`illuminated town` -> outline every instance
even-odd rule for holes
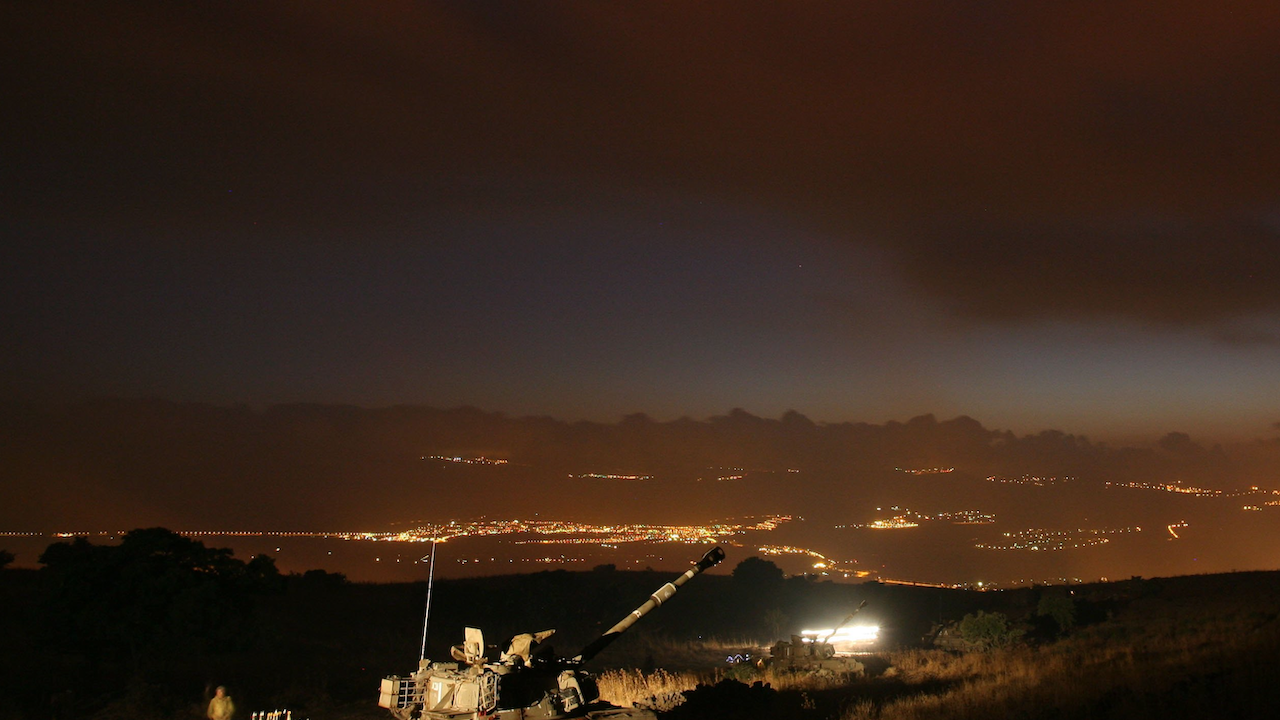
[[[506,459],[500,459],[488,458],[481,456],[473,456],[469,457],[432,455],[433,456],[422,456],[423,460],[439,461],[458,464],[496,466],[506,465],[510,462]]]
[[[688,526],[637,524],[596,525],[570,521],[524,520],[491,520],[453,521],[437,524],[423,524],[410,530],[394,531],[328,531],[183,530],[178,533],[192,538],[213,537],[305,538],[404,543],[440,543],[466,538],[510,536],[536,536],[515,540],[513,544],[580,544],[611,545],[647,542],[706,544],[754,531],[771,531],[792,520],[792,516],[776,515],[766,517]],[[124,531],[61,531],[47,534],[58,539],[82,536],[119,536]],[[0,537],[39,537],[46,534],[35,532],[1,532]]]
[[[612,545],[643,542],[674,542],[694,544],[705,544],[753,531],[771,531],[794,518],[786,515],[774,515],[734,522],[728,521],[703,525],[678,526],[672,525],[626,524],[597,525],[571,521],[537,520],[492,520],[450,521],[438,524],[424,523],[410,530],[379,532],[324,532],[182,531],[187,536],[243,536],[306,537],[344,540],[413,543],[440,543],[463,538],[507,536],[545,536],[541,538],[515,540],[512,544],[579,544]]]
[[[987,481],[996,483],[1044,487],[1069,482],[1076,479],[1069,476],[1060,478],[1055,476],[1047,476],[1024,475],[1017,477],[997,476],[993,475],[986,478]]]
[[[932,519],[948,521],[958,525],[983,525],[995,523],[996,519],[994,514],[976,510],[961,510],[963,511],[935,513],[932,517]]]
[[[892,517],[876,519],[869,523],[836,525],[837,529],[855,528],[878,529],[906,529],[919,527],[921,522],[942,521],[960,525],[982,525],[995,523],[996,519],[994,514],[976,510],[965,510],[930,514],[918,512],[892,505],[889,510],[895,513]],[[875,510],[882,511],[881,507]]]
[[[839,574],[845,578],[854,577],[862,578],[871,575],[869,571],[848,567],[857,562],[842,563],[836,562],[817,552],[809,549],[789,546],[765,545],[758,548],[758,551],[765,555],[779,556],[784,555],[793,555],[804,556],[812,559],[812,568],[822,575]]]
[[[1217,497],[1223,495],[1223,491],[1183,485],[1178,481],[1167,483],[1123,482],[1108,482],[1104,484],[1110,488],[1138,489],[1188,495],[1199,497]]]
[[[997,543],[976,543],[974,547],[984,549],[1001,550],[1056,551],[1092,547],[1105,544],[1111,541],[1111,536],[1141,532],[1141,527],[1127,527],[1115,529],[1092,529],[1052,530],[1035,528],[1002,534],[1008,541]]]
[[[1203,498],[1235,498],[1261,496],[1280,496],[1280,490],[1262,488],[1258,486],[1252,486],[1246,489],[1238,490],[1220,490],[1188,485],[1184,485],[1179,481],[1165,483],[1129,482],[1105,482],[1106,487],[1110,488],[1131,489],[1154,491]],[[1249,511],[1258,511],[1267,506],[1280,506],[1280,500],[1267,500],[1259,504],[1242,505],[1242,509]]]
[[[713,466],[705,469],[715,474],[711,476],[700,476],[695,479],[699,482],[710,480],[724,482],[742,480],[749,474],[775,474],[776,471],[769,469],[748,469],[743,467],[729,466]],[[787,473],[798,473],[801,471],[794,469],[786,469]]]
[[[582,474],[570,474],[569,477],[575,479],[599,479],[614,480],[637,481],[650,480],[654,479],[654,475],[633,475],[617,474],[595,473],[584,473]]]

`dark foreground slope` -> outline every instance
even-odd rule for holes
[[[1277,621],[1280,576],[1272,572],[1149,580],[1077,590],[1077,597],[1092,598],[1094,609],[1105,608],[1105,614],[1056,638],[1012,643],[1009,647],[985,652],[952,653],[918,650],[890,653],[891,674],[834,690],[838,715],[846,720],[885,719],[975,720],[979,718],[1159,718],[1163,720],[1213,718],[1271,718],[1280,706],[1280,625]],[[689,717],[717,717],[691,708]]]
[[[893,667],[860,682],[790,690],[784,678],[770,678],[773,714],[798,717],[1202,717],[1212,707],[1222,716],[1247,717],[1273,706],[1280,664],[1280,626],[1277,621],[1280,573],[1250,573],[1128,581],[1105,585],[983,593],[875,584],[842,585],[764,572],[697,578],[599,657],[597,667],[723,668],[724,648],[769,641],[809,625],[831,625],[865,598],[864,621],[878,621],[885,630],[885,657]],[[83,587],[69,598],[46,571],[2,570],[0,576],[0,674],[6,687],[0,718],[197,718],[213,684],[227,684],[245,716],[254,711],[286,707],[305,718],[380,714],[373,703],[381,676],[409,672],[419,657],[426,584],[353,584],[323,572],[277,578],[274,585],[225,601],[215,596],[175,595],[149,609],[150,618],[93,604],[94,595],[115,590]],[[668,573],[619,571],[604,566],[588,573],[554,572],[436,582],[427,654],[441,658],[469,624],[481,628],[495,645],[516,632],[558,629],[553,645],[569,656],[671,579]],[[1024,634],[1004,649],[968,652],[923,649],[931,630],[980,610],[1005,614]],[[746,717],[704,690],[670,713],[674,717]],[[1047,593],[1068,597],[1073,620],[1065,631],[1038,612]],[[201,603],[214,603],[220,614],[209,616]],[[147,629],[148,623],[164,625],[163,637]]]

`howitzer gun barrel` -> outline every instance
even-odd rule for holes
[[[686,572],[671,582],[664,585],[652,594],[648,600],[587,646],[571,661],[575,663],[582,663],[588,661],[611,643],[619,635],[624,632],[642,617],[674,595],[679,587],[698,574],[720,563],[725,557],[724,551],[717,545],[709,551]]]
[[[855,617],[861,609],[867,605],[867,601],[863,600],[857,607],[838,624],[835,628],[830,631],[826,637],[822,639],[822,643],[829,643],[832,637]]]

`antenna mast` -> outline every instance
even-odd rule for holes
[[[436,540],[433,539],[430,557],[428,586],[427,590],[426,609],[424,615],[424,624],[421,647],[420,660],[425,659],[425,652],[433,587],[434,573],[434,566],[436,550]]]

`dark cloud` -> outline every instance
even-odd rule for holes
[[[1008,1],[967,4],[922,0],[902,3],[734,4],[678,3],[411,3],[317,7],[307,3],[252,4],[11,5],[5,159],[8,191],[2,207],[11,227],[37,231],[119,228],[136,243],[210,231],[295,237],[310,229],[370,242],[369,228],[408,228],[423,214],[457,220],[499,212],[522,218],[591,211],[634,193],[717,198],[766,206],[885,250],[908,279],[959,316],[980,320],[1123,317],[1151,323],[1206,325],[1280,308],[1275,229],[1263,222],[1279,192],[1280,14],[1273,3],[1082,3],[1066,7]]]
[[[1216,338],[1243,345],[1270,339],[1269,333],[1230,324],[1236,318],[1275,312],[1280,306],[1280,232],[1259,222],[1226,219],[1183,221],[1165,220],[1117,221],[1110,224],[1039,224],[1020,227],[981,225],[936,228],[899,256],[900,266],[909,278],[964,317],[1007,322],[1041,318],[1084,320],[1100,318],[1128,318],[1159,326],[1213,326]]]

